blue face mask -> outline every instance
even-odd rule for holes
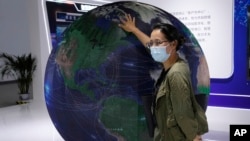
[[[152,56],[155,61],[163,63],[165,61],[169,58],[170,54],[166,52],[166,46],[152,46],[151,48],[150,46],[150,51]]]

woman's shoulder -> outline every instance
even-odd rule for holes
[[[170,71],[171,73],[178,72],[189,72],[189,67],[187,62],[181,58],[179,58],[176,62],[171,68]]]

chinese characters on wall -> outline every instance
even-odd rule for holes
[[[212,16],[210,15],[208,11],[204,10],[189,10],[191,11],[186,11],[172,12],[172,14],[186,25],[194,35],[198,41],[199,43],[204,42],[207,40],[208,40],[212,33],[211,32],[211,24],[212,24],[211,20]]]

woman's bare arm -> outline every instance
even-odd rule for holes
[[[119,19],[121,20],[121,24],[119,24],[119,28],[120,27],[126,31],[129,32],[133,33],[140,41],[146,48],[146,44],[150,41],[150,38],[144,33],[135,26],[135,20],[134,16],[133,19],[130,14],[126,14],[125,17],[125,19]]]

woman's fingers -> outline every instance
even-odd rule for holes
[[[135,26],[135,18],[134,17],[132,18],[130,14],[124,14],[126,15],[122,18],[123,17],[120,17],[120,21],[121,23],[117,25],[122,28],[126,31],[128,32],[132,32],[136,27]]]

